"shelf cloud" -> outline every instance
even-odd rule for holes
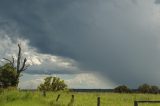
[[[6,0],[1,0],[0,7],[0,29],[6,33],[7,33],[8,38],[12,38],[14,43],[17,38],[23,38],[24,40],[28,40],[28,46],[35,48],[31,50],[33,55],[32,60],[40,68],[33,67],[33,73],[37,74],[38,70],[44,69],[44,67],[48,67],[47,73],[52,74],[49,70],[54,68],[55,72],[63,74],[70,73],[77,73],[86,72],[99,74],[105,80],[109,79],[117,84],[125,84],[134,88],[142,83],[159,84],[160,66],[160,29],[159,31],[160,23],[160,6],[158,4],[160,0],[152,0],[148,1],[144,0],[98,0],[51,0],[40,1],[38,0],[16,0],[12,1]],[[55,66],[47,63],[54,63],[54,59],[57,59]],[[0,49],[4,49],[2,45]],[[45,60],[48,62],[43,62]]]

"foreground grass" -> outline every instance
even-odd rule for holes
[[[97,104],[97,97],[100,96],[101,98],[101,106],[133,106],[133,102],[136,100],[160,100],[160,95],[148,94],[125,94],[107,93],[84,93],[66,92],[47,92],[47,93],[46,97],[43,97],[41,92],[35,91],[36,92],[28,91],[24,91],[10,90],[6,90],[0,93],[0,106],[68,106],[69,103],[71,99],[71,95],[75,95],[75,99],[73,104],[70,105],[73,106],[96,106]],[[160,106],[160,104],[139,104],[139,106]],[[61,95],[58,102],[56,102],[56,99],[58,94],[62,94]]]

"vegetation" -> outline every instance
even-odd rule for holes
[[[39,85],[38,89],[42,91],[55,91],[66,90],[67,89],[67,85],[65,84],[64,80],[59,79],[61,78],[55,77],[48,77],[43,80],[45,80],[44,83]]]
[[[153,85],[151,86],[147,84],[143,84],[139,86],[136,91],[134,90],[132,90],[125,85],[123,85],[119,86],[114,89],[114,92],[119,93],[136,93],[138,91],[140,93],[149,93],[156,94],[160,93],[160,90],[158,86]]]
[[[17,82],[16,77],[17,79],[17,73],[15,68],[11,66],[12,65],[8,63],[4,65],[5,66],[0,67],[0,86],[4,88],[6,88],[10,86],[16,86]]]
[[[44,97],[42,96],[42,92],[36,91],[26,91],[8,90],[4,90],[3,93],[0,94],[0,106],[30,106],[28,105],[35,106],[66,106],[70,103],[72,95],[74,95],[75,99],[74,98],[73,106],[96,106],[97,102],[97,97],[101,97],[101,106],[133,106],[134,102],[134,100],[158,100],[160,99],[160,95],[150,94],[133,94],[124,93],[120,94],[116,93],[95,93],[97,92],[89,93],[85,93],[67,92],[46,92],[46,97]],[[140,106],[159,106],[160,104],[140,104]],[[59,94],[61,95],[58,101],[56,101],[57,97]]]
[[[9,62],[0,67],[0,106],[26,106],[30,105],[35,106],[83,106],[96,106],[97,102],[97,97],[101,97],[101,106],[133,106],[134,101],[137,100],[158,100],[160,99],[160,95],[154,95],[160,93],[159,90],[158,86],[151,86],[147,84],[140,85],[138,88],[138,93],[134,94],[136,93],[128,94],[132,92],[131,91],[127,86],[123,85],[119,86],[114,89],[114,91],[118,93],[85,93],[67,92],[67,86],[63,80],[57,77],[48,77],[44,79],[44,83],[40,84],[38,88],[40,90],[38,91],[18,91],[18,90],[14,88],[18,86],[20,74],[27,69],[28,65],[26,65],[27,60],[25,57],[22,61],[21,46],[18,44],[19,51],[18,52],[16,63],[15,64],[15,60],[12,56],[12,60],[11,60],[4,58],[4,59]],[[147,106],[159,106],[160,104],[151,104],[147,104]],[[146,106],[145,104],[141,104],[141,106]],[[146,94],[141,94],[143,93],[148,93]]]
[[[115,92],[120,93],[130,93],[131,91],[127,86],[123,85],[119,86],[114,89]]]
[[[19,80],[19,76],[20,78],[21,73],[27,69],[29,65],[26,65],[27,60],[25,57],[23,61],[22,59],[21,46],[22,45],[18,44],[19,51],[18,52],[16,66],[15,64],[15,60],[13,56],[12,59],[12,60],[6,58],[2,58],[7,61],[9,62],[7,63],[3,66],[0,68],[0,78],[1,76],[0,83],[1,87],[5,88],[11,86],[16,86],[14,87],[18,86]]]
[[[150,93],[152,93],[156,94],[160,93],[159,91],[159,87],[154,85],[152,87],[151,85]]]
[[[146,93],[150,93],[150,89],[151,89],[150,85],[146,84],[142,84],[144,85],[140,85],[138,89],[139,92]]]
[[[156,93],[154,94],[159,93],[159,89],[158,86],[151,86],[147,84],[142,84],[144,85],[140,85],[138,89],[139,92],[144,93]]]

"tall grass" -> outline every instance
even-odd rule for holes
[[[70,102],[70,106],[96,106],[97,98],[99,95],[101,98],[101,106],[133,106],[134,99],[135,100],[160,100],[160,96],[158,93],[157,95],[151,94],[125,94],[107,93],[84,93],[66,92],[48,92],[46,93],[46,97],[43,96],[41,92],[35,91],[27,91],[9,90],[3,90],[5,91],[0,91],[0,106],[67,106]],[[138,106],[160,106],[160,104],[141,104]],[[58,94],[62,94],[61,95],[59,99],[57,103],[56,100],[56,99]],[[75,97],[75,99],[71,101],[71,97],[72,93]]]

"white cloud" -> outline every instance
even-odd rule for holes
[[[19,88],[22,89],[36,89],[40,83],[44,82],[45,81],[41,78],[42,79],[37,79],[29,80],[19,83]]]
[[[80,74],[71,74],[73,75],[66,74],[64,75],[60,74],[62,75],[57,75],[57,77],[61,77],[60,78],[65,80],[65,82],[68,86],[70,88],[89,88],[93,89],[95,88],[99,88],[103,89],[101,88],[107,89],[114,88],[116,85],[112,82],[110,80],[104,81],[103,80],[101,77],[95,74],[89,73],[82,73]],[[22,76],[19,84],[19,88],[22,89],[36,89],[40,83],[44,82],[44,78],[48,76],[51,76],[49,75],[36,75],[24,74],[23,78]],[[51,75],[54,76],[56,75]]]
[[[3,32],[4,33],[0,33],[0,51],[1,49],[0,56],[1,60],[4,61],[2,58],[12,58],[10,57],[14,56],[16,60],[18,49],[17,44],[20,43],[22,47],[23,59],[25,56],[28,60],[27,59],[27,64],[29,64],[32,66],[29,68],[29,72],[32,73],[34,70],[34,73],[44,73],[48,74],[57,73],[73,73],[71,72],[75,73],[80,71],[80,70],[77,66],[77,62],[72,59],[48,54],[44,54],[40,53],[36,50],[36,48],[29,46],[29,40],[23,39],[18,38],[18,39],[14,41]]]
[[[70,88],[111,88],[115,85],[110,81],[105,79],[105,82],[103,82],[103,78],[102,80],[98,75],[84,72],[78,65],[78,64],[75,60],[68,58],[58,56],[54,55],[48,54],[39,53],[37,49],[29,45],[29,40],[25,39],[19,38],[14,39],[9,37],[4,31],[0,31],[0,57],[2,64],[5,62],[2,58],[10,58],[13,56],[16,60],[18,49],[17,44],[20,43],[22,47],[22,53],[23,58],[27,57],[27,64],[29,64],[31,65],[28,70],[25,71],[26,73],[23,73],[24,76],[20,78],[20,80],[19,87],[22,89],[33,89],[37,88],[38,85],[43,82],[43,79],[48,76],[50,76],[46,74],[48,74],[55,76],[57,73],[60,78],[64,79],[69,87]],[[31,73],[32,74],[25,74],[27,73]]]
[[[81,73],[83,74],[79,74],[75,75],[72,79],[67,79],[66,82],[70,87],[71,88],[111,88],[115,87],[115,84],[112,84],[114,83],[108,80],[104,82],[105,81],[101,81],[104,80],[100,78],[100,76],[90,73]]]

